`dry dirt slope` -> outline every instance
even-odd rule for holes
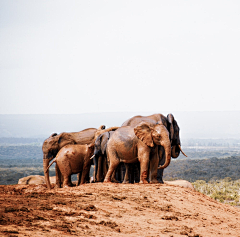
[[[48,191],[44,185],[24,185],[0,186],[0,236],[113,236],[210,236],[240,236],[240,209],[219,203],[200,193],[184,188],[162,184],[151,184],[147,185],[135,184],[106,184],[99,183],[95,184],[87,184],[77,187],[62,189],[57,189]]]

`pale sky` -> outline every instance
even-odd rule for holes
[[[111,0],[107,1],[97,0],[71,1],[21,0],[0,0],[0,114],[74,114],[100,112],[154,111],[160,113],[164,111],[211,111],[240,110],[240,1],[235,0],[203,0],[199,1],[187,0],[182,1],[160,0],[152,1],[132,0]]]

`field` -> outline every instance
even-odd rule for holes
[[[140,236],[181,236],[203,237],[218,236],[240,236],[240,209],[229,205],[220,203],[205,195],[193,190],[165,184],[131,184],[95,183],[81,185],[77,187],[47,190],[45,185],[4,185],[0,186],[0,235],[3,236]]]
[[[37,141],[30,144],[28,139],[20,144],[18,138],[10,143],[0,144],[0,232],[0,236],[70,236],[135,236],[141,234],[147,236],[240,236],[239,212],[240,176],[240,150],[238,145],[235,141],[227,146],[220,142],[208,145],[194,142],[183,148],[188,158],[181,156],[176,160],[172,159],[171,163],[164,173],[164,180],[186,179],[192,183],[197,191],[165,184],[148,185],[132,184],[117,184],[93,183],[71,188],[47,190],[45,185],[17,185],[18,179],[30,175],[43,175],[41,142]],[[50,170],[50,175],[55,176],[54,165]]]

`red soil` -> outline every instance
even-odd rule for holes
[[[185,188],[163,184],[128,184],[96,183],[94,184],[87,184],[77,187],[47,190],[45,185],[18,185],[0,186],[0,236],[104,236],[191,236],[200,236],[204,237],[209,236],[240,236],[240,209],[224,204],[222,204],[198,192]]]

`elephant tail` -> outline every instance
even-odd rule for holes
[[[56,158],[53,159],[53,160],[48,166],[45,171],[45,173],[48,172],[51,165],[56,162]]]

